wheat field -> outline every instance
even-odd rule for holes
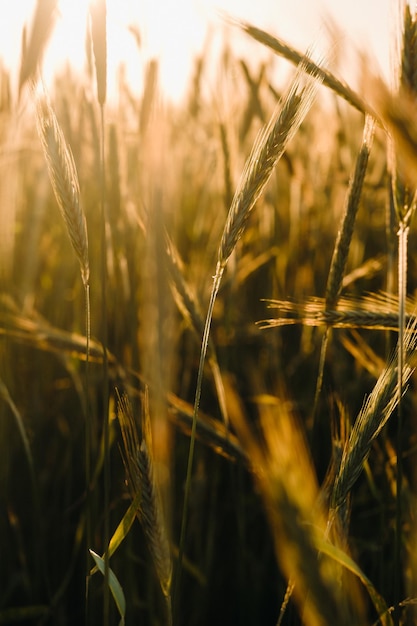
[[[227,26],[268,52],[271,60],[251,65],[228,46],[227,37],[217,58],[208,50],[195,60],[188,90],[181,104],[170,104],[159,87],[157,60],[143,58],[144,86],[138,97],[121,74],[116,105],[108,102],[106,2],[97,0],[91,4],[88,70],[82,77],[67,66],[47,89],[41,79],[42,55],[54,24],[55,0],[38,0],[33,22],[25,34],[19,77],[0,69],[0,624],[64,626],[68,624],[218,625],[396,625],[417,623],[417,516],[415,356],[417,338],[414,294],[417,287],[415,211],[417,200],[417,18],[408,5],[400,3],[395,77],[388,87],[365,60],[357,88],[345,83],[334,60],[315,57],[314,49],[297,51],[274,33],[231,18]],[[278,57],[289,78],[279,84],[272,60]],[[217,64],[214,88],[207,89],[211,64]]]

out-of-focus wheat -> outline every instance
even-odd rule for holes
[[[147,393],[145,393],[142,412],[142,438],[140,439],[136,423],[130,403],[126,395],[119,397],[118,410],[118,415],[123,441],[123,457],[129,485],[133,498],[140,494],[139,507],[137,511],[137,516],[144,530],[163,594],[166,600],[169,624],[171,621],[171,597],[172,563],[170,547],[161,498],[156,480],[153,461],[153,454],[151,428]]]

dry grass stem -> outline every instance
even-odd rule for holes
[[[47,164],[50,180],[71,242],[80,264],[82,278],[84,285],[88,285],[89,279],[89,265],[87,229],[85,216],[81,207],[80,192],[77,172],[71,150],[65,139],[52,108],[47,101],[46,97],[40,97],[37,102],[37,126]]]

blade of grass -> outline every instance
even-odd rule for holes
[[[121,617],[120,625],[123,626],[125,622],[126,602],[123,590],[116,576],[112,570],[108,567],[108,582],[109,588],[112,594],[116,604],[118,610]],[[104,561],[100,556],[90,549],[90,553],[94,560],[100,572],[104,575],[105,571],[105,565]]]

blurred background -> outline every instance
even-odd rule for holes
[[[260,0],[255,3],[248,0],[180,0],[174,3],[167,0],[137,2],[133,0],[108,0],[108,53],[110,92],[116,93],[117,69],[123,63],[131,88],[141,91],[144,78],[138,63],[137,46],[139,42],[143,56],[159,58],[160,81],[165,93],[176,101],[182,98],[193,64],[193,58],[208,47],[214,54],[226,36],[237,53],[257,60],[266,53],[251,43],[234,29],[225,25],[222,14],[249,21],[260,28],[267,29],[302,51],[311,44],[322,53],[337,56],[341,48],[345,53],[341,71],[346,80],[354,73],[353,66],[357,49],[365,49],[368,56],[373,57],[381,72],[387,74],[389,66],[390,30],[393,23],[390,0],[353,0],[348,3],[331,0],[293,0],[290,4],[285,0]],[[85,68],[85,44],[88,3],[83,0],[61,0],[57,23],[44,59],[44,76],[48,81],[64,63],[70,60],[72,66],[80,70]],[[36,0],[21,0],[14,6],[4,0],[0,1],[0,56],[8,69],[14,71],[19,63],[22,27],[29,22]],[[330,36],[327,26],[331,24],[338,27]],[[128,30],[132,26],[137,36]]]

